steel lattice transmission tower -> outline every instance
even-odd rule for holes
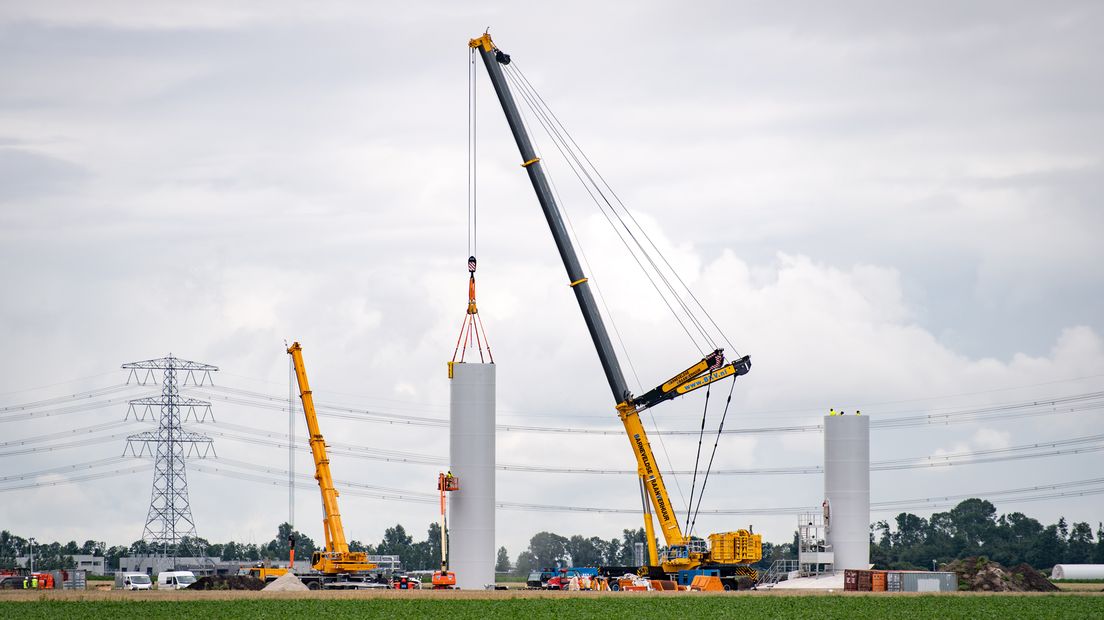
[[[186,457],[204,458],[214,452],[212,440],[207,436],[184,430],[182,423],[191,419],[202,423],[210,414],[210,402],[180,396],[179,387],[191,385],[200,386],[211,383],[211,372],[219,370],[216,366],[175,358],[171,354],[167,357],[124,364],[121,368],[131,370],[127,383],[133,378],[140,385],[162,383],[161,396],[131,399],[127,419],[132,414],[139,420],[145,420],[157,415],[158,429],[129,435],[124,453],[137,457],[148,456],[155,458],[155,466],[150,505],[142,538],[160,553],[176,557],[183,538],[196,538],[196,530],[190,507],[186,470]]]

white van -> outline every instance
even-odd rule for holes
[[[152,587],[152,582],[149,576],[144,573],[132,572],[123,573],[118,571],[115,575],[115,585],[117,589],[134,590],[150,590]]]
[[[158,574],[158,589],[184,589],[196,582],[196,578],[191,571],[166,571]]]

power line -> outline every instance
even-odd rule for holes
[[[137,389],[139,386],[123,384],[118,384],[70,394],[5,406],[0,407],[0,413],[15,412],[20,412],[45,406],[76,401],[82,401],[97,397],[124,391]]]
[[[870,471],[892,471],[910,469],[924,469],[1032,459],[1064,455],[1092,453],[1104,450],[1104,434],[1057,440],[1009,447],[877,461],[871,463]],[[330,446],[334,453],[370,460],[397,463],[425,465],[442,465],[448,462],[444,458],[426,454],[380,449],[362,445],[333,442]],[[498,471],[588,475],[638,475],[636,469],[593,468],[589,467],[557,467],[522,464],[500,464],[495,465]],[[286,447],[287,435],[240,425],[219,423],[220,429],[225,427],[254,437],[245,437],[216,430],[206,432],[229,440],[282,449]],[[798,475],[823,473],[823,467],[818,465],[723,469],[712,470],[712,475]],[[694,470],[670,470],[664,473],[671,475],[692,475]]]
[[[918,415],[873,419],[871,424],[872,429],[906,428],[930,425],[942,425],[1082,412],[1104,409],[1104,390],[1054,398],[1001,404]],[[319,415],[368,422],[401,425],[447,427],[448,419],[381,412],[368,409],[330,405],[319,403]],[[497,424],[496,429],[502,432],[521,432],[559,434],[624,435],[623,428],[552,427],[517,424]],[[283,398],[265,394],[238,390],[244,397],[222,396],[203,391],[199,392],[203,396],[237,404],[282,411],[287,411]],[[822,424],[779,425],[778,426],[725,429],[724,435],[753,435],[822,432]],[[697,429],[656,431],[663,435],[697,435]],[[253,400],[266,400],[269,404],[258,403]]]

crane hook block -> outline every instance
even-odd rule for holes
[[[477,261],[474,256],[470,256],[468,260],[468,271],[471,273],[475,273],[477,266]]]

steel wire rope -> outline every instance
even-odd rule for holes
[[[1104,487],[1093,487],[1101,479],[1092,479],[1021,488],[929,498],[917,498],[871,502],[872,513],[946,506],[946,502],[974,497],[998,497],[997,503],[1004,502],[1009,503],[1044,500],[1060,497],[1096,495],[1104,492]],[[639,509],[561,505],[503,501],[496,501],[496,508],[535,511],[637,514]],[[728,508],[700,510],[699,515],[764,515],[787,514],[813,509],[813,506],[789,506],[791,507]],[[420,503],[432,503],[437,500],[432,494],[404,491],[390,495],[379,493],[366,493],[357,488],[361,484],[342,481],[338,483],[351,487],[343,495],[359,495],[397,501],[412,501]],[[192,469],[201,472],[240,478],[277,486],[286,485],[286,479],[280,477],[229,471],[217,468],[210,468],[200,463],[193,465]],[[1085,485],[1091,488],[1077,491],[1057,491],[1058,488],[1070,489]],[[299,488],[317,487],[306,482],[296,483]],[[1034,491],[1049,489],[1056,491],[1050,493],[1035,493]],[[1015,496],[1022,493],[1033,493],[1021,497]]]
[[[54,387],[85,381],[119,373],[119,369],[84,377],[73,378],[69,380],[43,385],[4,392],[0,392],[0,396],[5,396],[43,390]]]
[[[1104,402],[1090,402],[1081,406],[1062,409],[1053,408],[1058,404],[1096,399],[1094,394],[1073,397],[1000,405],[996,406],[903,417],[890,420],[873,420],[870,427],[877,429],[906,428],[929,425],[947,425],[999,419],[1004,420],[1100,410]],[[364,409],[319,405],[319,415],[366,422],[383,424],[443,427],[448,425],[448,420],[441,418],[429,418],[385,413]],[[551,427],[511,424],[497,424],[495,429],[505,432],[524,432],[558,434],[623,435],[623,429],[563,427]],[[726,429],[723,434],[755,435],[821,432],[823,427],[819,424],[796,425]],[[287,412],[287,406],[255,403],[245,399],[228,397],[201,391],[194,392],[209,398],[213,398],[236,404],[282,411]],[[680,436],[694,434],[697,430],[656,431],[662,435]],[[1052,407],[1041,411],[1019,411],[1029,407]],[[265,397],[281,402],[283,398]]]
[[[962,397],[1020,390],[1098,378],[1104,375],[1104,374],[1075,377],[1043,382],[968,392],[963,392],[916,398],[858,403],[856,408],[879,416],[922,412],[935,413],[942,411],[955,411],[965,405],[949,405],[928,407],[922,410],[914,408],[896,409],[877,409],[881,406],[938,400],[953,399]],[[355,393],[332,390],[317,390],[315,394],[346,396],[384,401],[395,404],[385,406],[401,409],[410,409],[421,411],[428,409],[446,409],[448,404],[438,403],[414,402],[403,400],[383,398],[361,393]],[[743,412],[743,417],[770,417],[775,419],[788,417],[780,414],[803,414],[795,417],[806,417],[810,414],[819,415],[823,413],[823,408],[818,405],[804,408],[765,409]],[[536,412],[530,413],[508,408],[501,408],[498,417],[536,417],[545,418],[553,414],[558,418],[600,419],[608,421],[608,414],[576,414],[556,412]],[[255,382],[283,386],[284,382],[277,382],[231,373],[224,374]],[[223,386],[205,386],[217,389],[237,389],[244,393],[266,398],[274,398],[265,393]],[[1062,398],[1058,397],[1039,396],[1036,400],[1041,402],[1050,398]]]
[[[601,280],[590,263],[584,245],[575,230],[569,208],[560,193],[547,161],[545,160],[546,176],[556,201],[564,215],[570,235],[579,251],[588,276],[588,281],[595,293],[614,331],[619,346],[627,362],[639,389],[643,391],[643,386],[629,352],[613,314],[610,310],[599,284]],[[527,132],[531,137],[532,144],[538,158],[545,161],[536,137],[529,130],[530,124],[525,121],[525,115],[519,113]]]
[[[0,413],[14,411],[23,411],[27,409],[33,409],[49,405],[73,401],[78,401],[109,394],[136,388],[136,386],[125,384],[118,384],[89,390],[22,403],[0,406]]]
[[[79,393],[31,402],[8,405],[0,408],[0,417],[33,413],[33,410],[52,405],[61,405],[67,403],[86,403],[91,399],[109,395],[128,390],[133,390],[139,386],[120,385]]]
[[[1104,441],[1094,437],[1083,441],[1079,438],[1041,442],[994,450],[969,451],[945,455],[918,456],[905,459],[871,462],[871,471],[892,471],[908,469],[928,469],[936,467],[950,467],[1032,459],[1073,454],[1082,454],[1104,450],[1104,444],[1078,448],[1061,449],[1061,446]],[[369,446],[336,442],[329,445],[334,453],[387,462],[430,465],[446,464],[446,460],[432,455],[382,449]],[[287,436],[281,433],[219,422],[219,427],[231,426],[233,430],[260,437],[256,438],[242,437],[219,430],[205,429],[205,433],[230,440],[283,449],[287,447]],[[637,471],[632,469],[570,468],[504,463],[495,465],[495,470],[516,472],[596,475],[637,475]],[[823,473],[823,468],[817,465],[799,466],[708,470],[714,475],[786,475]],[[667,473],[674,476],[691,475],[694,471],[669,469]],[[1024,453],[1046,448],[1059,448],[1047,452]],[[981,458],[997,452],[1005,455]]]
[[[38,452],[48,452],[56,450],[95,445],[127,437],[133,433],[121,433],[106,436],[82,439],[66,443],[30,448],[25,448],[0,452],[0,457],[16,456]]]
[[[515,65],[514,69],[519,79],[530,88],[533,94],[561,131],[571,142],[575,151],[584,159],[594,173],[637,227],[648,243],[700,309],[735,355],[739,356],[738,352],[725,333],[693,293],[654,242],[616,193],[575,140],[571,134],[532,85],[524,74],[519,65]],[[672,293],[677,295],[671,286]],[[609,208],[614,209],[612,203]],[[658,274],[659,269],[655,267]]]
[[[21,485],[9,486],[0,488],[0,492],[13,491],[34,488],[50,487],[102,479],[151,471],[154,465],[145,465],[126,469],[118,469],[107,472],[102,472],[58,480],[42,482],[29,483]]]
[[[278,476],[286,482],[289,470],[260,465],[223,457],[216,457],[213,461],[244,469],[266,474]],[[405,489],[362,483],[344,479],[334,479],[335,484],[344,487],[354,487],[369,490],[416,495],[432,499],[440,497],[435,493],[429,493],[409,491]],[[314,475],[302,473],[294,473],[294,477],[299,480],[310,481],[315,481],[312,486],[317,487]]]
[[[518,91],[522,94],[523,101],[528,105],[531,113],[537,117],[538,121],[548,134],[554,145],[564,158],[589,195],[612,228],[618,236],[624,246],[642,271],[649,280],[655,290],[695,347],[704,355],[704,351],[671,306],[668,299],[663,294],[654,280],[645,268],[622,234],[596,198],[590,188],[582,178],[569,159],[561,145],[563,140],[561,135],[558,143],[557,137],[552,130],[547,118],[543,116],[540,110],[526,90],[511,73],[510,71],[504,71],[504,75],[516,86]],[[658,423],[653,414],[650,418],[664,456],[667,462],[667,470],[673,469],[672,462],[664,440],[663,435],[659,432]],[[689,504],[681,487],[681,482],[676,476],[674,479],[676,489],[684,507],[688,512],[689,508]],[[627,349],[622,342],[622,347],[629,362],[630,366],[638,385],[642,391],[643,388],[635,369],[628,355]],[[612,316],[607,308],[607,314],[612,322]],[[523,125],[525,123],[524,115],[519,113],[522,118]],[[615,325],[615,330],[620,338],[620,334]],[[532,132],[527,128],[527,131],[531,136]],[[705,337],[706,342],[709,343],[708,337]],[[696,327],[701,331],[700,325]]]
[[[536,103],[540,96],[534,91],[526,95],[527,101],[536,114],[545,120],[541,124],[557,145],[558,149],[570,165],[574,161],[573,170],[611,226],[623,241],[631,254],[636,258],[636,254],[621,235],[621,231],[602,207],[600,202],[594,196],[594,192],[598,193],[613,215],[621,222],[622,228],[632,238],[638,249],[652,267],[653,272],[660,278],[683,311],[709,346],[715,348],[712,340],[699,322],[643,247],[603,193],[564,138],[544,113],[543,109]],[[519,91],[526,93],[531,87],[520,81],[518,77],[513,77]],[[638,259],[638,266],[655,285],[651,275]],[[705,350],[695,343],[696,348],[704,355]],[[508,76],[512,74],[512,69],[505,72]],[[673,315],[678,316],[667,304]],[[583,176],[587,176],[587,181],[583,181]],[[665,299],[662,293],[658,293]]]
[[[692,505],[694,497],[702,447],[704,437],[704,433],[707,417],[708,407],[712,384],[711,382],[707,387],[700,428],[693,473],[689,504]],[[690,512],[689,505],[686,514],[686,519],[684,529],[689,531],[690,523]]]
[[[705,473],[701,491],[698,496],[698,501],[695,507],[693,520],[690,523],[686,537],[688,539],[692,538],[693,531],[697,518],[708,481],[714,459],[730,404],[736,381],[736,376],[734,374],[724,409],[720,420],[716,437],[712,452]]]
[[[41,419],[59,416],[90,412],[103,409],[107,407],[127,402],[132,399],[111,399],[86,403],[64,407],[20,413],[10,413],[0,416],[0,424],[35,419]]]
[[[69,465],[59,466],[41,470],[19,474],[13,474],[0,477],[0,483],[18,480],[23,480],[49,474],[66,472],[83,469],[92,469],[103,466],[130,460],[128,457],[116,456],[112,456],[104,458],[86,462]]]
[[[0,443],[0,448],[15,446],[21,446],[48,441],[61,437],[97,432],[130,425],[134,423],[127,420],[116,420],[103,423],[52,433],[11,440]]]
[[[616,333],[623,352],[624,353],[634,377],[640,389],[643,389],[634,365],[631,360],[627,348],[621,339],[620,332],[615,323],[612,314],[609,310],[608,306],[606,306],[604,296],[601,297],[606,314],[614,328],[615,332]],[[671,465],[671,460],[662,436],[659,434],[659,441],[662,451],[667,462],[668,469],[672,468]],[[675,481],[675,486],[684,505],[687,504],[685,496],[681,487],[680,481],[676,478]],[[529,110],[535,114],[535,110],[524,91],[524,89],[519,88],[519,92],[521,92],[524,101],[529,104]],[[532,136],[533,132],[529,130],[529,124],[526,122],[524,114],[523,115],[519,109],[519,116],[529,135]],[[632,252],[628,245],[620,234],[620,232],[614,227],[619,237],[625,246],[633,256],[640,266],[643,269],[635,255]],[[552,186],[554,192],[558,193],[552,180],[550,173],[546,171],[546,176]],[[680,325],[682,326],[688,337],[690,337],[692,342],[694,342],[689,330],[680,321]],[[555,138],[550,135],[555,146],[563,155],[563,152],[556,142]],[[576,244],[582,249],[583,245],[575,234],[576,238]],[[658,431],[658,426],[653,416],[652,420],[654,429]],[[507,79],[511,79],[510,72],[503,72]],[[536,140],[534,136],[532,139],[535,151],[537,147]],[[544,122],[537,114],[538,122],[544,126]],[[663,299],[665,304],[669,302],[665,299],[660,292],[661,299]],[[602,211],[600,205],[595,199],[595,203],[599,205],[599,210]],[[584,189],[585,187],[590,194],[590,190],[584,184]],[[512,80],[516,87],[517,83],[516,80]],[[572,233],[574,233],[573,225],[571,227]],[[668,307],[673,314],[673,311],[668,304]],[[656,287],[657,294],[659,292],[658,286]],[[585,261],[585,251],[583,251],[584,259]],[[570,220],[568,215],[569,225],[571,225]],[[592,200],[594,200],[593,194],[591,196]],[[654,288],[655,286],[654,281],[652,283]],[[610,222],[611,226],[613,226],[611,220]],[[582,182],[581,176],[579,181]],[[594,287],[597,291],[597,286]],[[589,262],[588,264],[588,270],[589,268]],[[607,215],[607,220],[609,219]]]
[[[515,85],[522,94],[524,99],[554,143],[600,211],[605,217],[641,270],[663,300],[674,317],[682,324],[682,320],[670,305],[666,296],[661,292],[652,275],[640,261],[640,259],[622,234],[622,229],[632,239],[647,262],[652,265],[652,269],[668,289],[687,317],[708,345],[714,347],[711,339],[681,298],[674,292],[673,288],[640,243],[635,238],[632,232],[612,207],[575,155],[566,144],[566,140],[558,134],[528,93],[524,85],[507,69],[504,73]],[[702,347],[691,335],[691,341],[703,356],[707,349]],[[595,196],[596,190],[610,209],[609,213],[602,207],[601,203]],[[621,229],[614,223],[609,214],[610,213],[622,223]],[[589,186],[583,175],[590,181]],[[689,333],[684,324],[683,329]]]

